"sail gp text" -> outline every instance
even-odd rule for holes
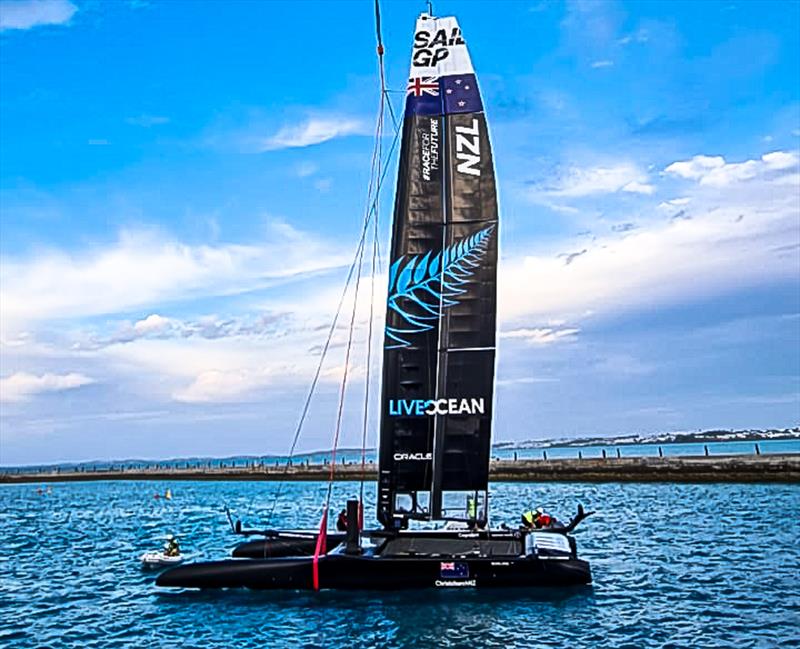
[[[424,416],[474,414],[485,414],[485,407],[484,398],[458,399],[454,398],[446,399],[442,398],[434,400],[421,400],[389,399],[389,416]]]
[[[449,32],[443,28],[435,32],[420,31],[415,34],[414,43],[414,52],[412,56],[412,66],[421,67],[435,66],[450,55],[449,47],[465,44],[459,28],[454,26]]]

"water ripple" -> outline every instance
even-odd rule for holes
[[[52,492],[39,494],[29,485],[0,487],[0,645],[5,647],[68,646],[95,648],[177,645],[184,647],[448,647],[658,647],[792,647],[800,645],[800,558],[799,487],[783,485],[501,484],[494,489],[492,507],[514,524],[521,509],[541,504],[567,518],[579,501],[598,512],[576,533],[582,555],[592,562],[595,586],[576,590],[447,591],[382,593],[156,592],[152,574],[140,571],[137,556],[160,545],[166,532],[178,532],[186,549],[199,557],[223,557],[234,543],[223,514],[225,504],[254,523],[265,518],[278,485],[265,483],[186,483],[112,482],[52,485]],[[308,526],[316,521],[325,485],[312,483],[287,486],[275,511],[274,526]],[[357,485],[336,484],[336,503],[354,494]],[[174,500],[154,499],[170,486]]]

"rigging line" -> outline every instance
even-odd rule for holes
[[[304,403],[284,469],[282,478],[279,482],[278,490],[267,518],[267,523],[271,521],[277,503],[281,496],[285,483],[285,478],[288,473],[301,432],[308,413],[311,401],[320,377],[322,368],[338,321],[360,252],[362,251],[366,235],[368,223],[365,223],[357,249],[352,263],[332,322],[328,332],[312,382]]]
[[[398,140],[399,142],[400,129],[398,128],[395,132],[394,138],[388,154],[387,155],[387,165],[383,169],[381,173],[380,179],[378,183],[378,187],[382,186],[384,180],[387,173],[388,173],[389,167],[388,163],[392,156],[396,147]],[[372,202],[370,206],[370,212],[373,213],[377,210],[377,199]]]
[[[377,47],[377,52],[380,60],[382,60],[383,55],[384,51],[382,40],[381,20],[380,9],[380,4],[379,0],[375,0],[374,4],[375,18],[376,33]]]
[[[372,348],[375,288],[375,262],[378,233],[379,204],[381,184],[379,181],[375,196],[375,217],[373,221],[373,236],[370,272],[370,292],[367,339],[366,346],[366,372],[364,406],[362,426],[361,461],[361,475],[359,497],[359,528],[363,523],[364,481],[366,466],[366,445],[369,416],[370,395],[372,360]],[[383,124],[386,104],[385,85],[380,30],[380,18],[378,14],[377,22],[379,49],[379,62],[382,91],[380,97],[380,101],[377,134],[375,145],[377,152],[377,173],[380,180],[381,174]],[[377,8],[378,0],[376,0],[376,12]]]
[[[378,179],[372,208],[374,213],[370,274],[371,278],[367,340],[365,398],[362,428],[361,466],[359,526],[363,525],[364,481],[366,466],[366,448],[369,416],[374,315],[376,257],[379,261],[379,225],[380,193],[383,183],[384,173],[381,167],[383,160],[382,141],[384,126],[384,119],[387,105],[395,130],[395,134],[386,163],[388,169],[399,131],[399,125],[387,92],[386,83],[379,0],[375,0],[376,34],[380,81],[381,90],[377,134],[375,145],[377,152],[377,173]]]
[[[373,328],[375,295],[375,276],[378,247],[379,231],[377,213],[373,223],[373,242],[370,268],[372,281],[370,287],[370,301],[367,340],[367,356],[366,360],[367,374],[365,388],[365,403],[362,434],[362,449],[360,497],[360,502],[363,509],[364,495],[364,477],[366,469],[366,451],[370,397],[370,384],[372,361]]]
[[[359,278],[360,276],[360,267],[363,257],[363,251],[370,219],[375,206],[373,201],[373,209],[369,209],[366,213],[358,246],[352,263],[350,267],[343,291],[338,304],[334,319],[329,330],[319,363],[302,411],[283,473],[283,478],[279,483],[279,488],[267,519],[271,520],[277,503],[282,493],[286,476],[304,424],[321,372],[344,301],[357,263],[359,264]],[[371,165],[371,177],[368,189],[367,202],[369,204],[375,185],[376,176],[375,171],[375,159],[373,154],[373,159]],[[382,182],[383,178],[378,178],[378,185]]]
[[[377,193],[376,198],[372,203],[365,219],[359,243],[353,263],[350,268],[344,288],[320,358],[319,363],[302,411],[283,473],[283,478],[279,483],[278,492],[274,500],[267,521],[271,520],[278,500],[281,494],[294,452],[299,439],[321,371],[350,283],[357,258],[363,255],[363,248],[369,223],[372,213],[377,211]],[[381,66],[381,82],[382,98],[386,92],[382,57],[383,53],[382,40],[378,23],[378,40],[379,46],[378,53]],[[400,129],[391,106],[391,102],[387,102],[395,124],[395,135],[386,162],[391,159],[399,138]],[[377,183],[376,187],[378,192],[383,183],[388,167],[388,163],[382,173],[378,173]],[[375,176],[372,175],[368,192],[368,204],[371,197]],[[379,22],[380,13],[379,2],[376,0],[376,10]],[[378,252],[378,260],[380,265],[380,252]],[[373,164],[372,171],[375,169]]]
[[[386,164],[382,172],[378,187],[382,187],[386,175],[390,169],[390,163],[397,145],[401,131],[399,125],[395,130],[394,137],[388,153],[386,157]],[[379,274],[383,272],[382,256],[380,249],[380,240],[378,237],[376,244],[378,249],[377,253],[378,259],[378,268]],[[374,206],[374,211],[378,209],[377,199]]]
[[[345,359],[345,363],[338,407],[337,422],[331,456],[332,457],[330,479],[332,481],[335,469],[335,460],[343,413],[344,400],[349,369],[349,361],[352,345],[353,334],[355,327],[355,320],[358,308],[358,296],[360,287],[363,264],[364,246],[362,245],[359,251],[359,255],[354,294]],[[381,178],[380,173],[381,136],[383,125],[383,106],[381,101],[376,127],[376,134],[371,163],[371,175],[368,192],[368,205],[364,220],[365,232],[374,214],[377,218],[376,205],[379,192]]]
[[[389,163],[393,156],[395,150],[400,139],[401,130],[398,126],[395,131],[392,143],[386,158],[386,164],[382,170],[380,179],[378,183],[378,188],[382,187],[386,176],[390,168]],[[377,199],[371,204],[370,209],[371,213],[374,213],[378,210]],[[378,243],[379,249],[378,258],[379,256],[379,271],[382,271],[380,248],[380,243]]]
[[[392,158],[401,134],[401,124],[395,122],[395,129],[391,146],[386,157],[386,164],[380,174],[380,178],[378,182],[378,189],[382,186],[386,176],[390,168],[389,162],[390,162]],[[377,196],[370,206],[370,211],[374,213],[377,208]],[[391,105],[388,101],[387,106]]]
[[[396,115],[388,94],[391,91],[384,89],[383,92],[387,99],[387,103],[390,116],[394,125],[396,129],[400,127],[400,124]],[[402,90],[397,92],[403,92]]]
[[[331,454],[329,481],[324,511],[328,511],[336,465],[336,460],[341,428],[348,376],[356,314],[358,309],[358,298],[363,260],[364,245],[360,246],[356,280],[354,290],[353,304],[349,326],[342,380],[340,390],[336,424]],[[369,214],[365,221],[365,226],[369,225]]]
[[[324,511],[328,512],[336,466],[336,459],[341,431],[345,398],[349,373],[355,321],[358,310],[358,299],[363,265],[364,245],[359,248],[359,254],[351,315],[348,332],[344,366],[340,390],[335,431],[331,452],[329,481]],[[377,219],[377,205],[382,178],[381,171],[381,154],[384,107],[382,92],[378,115],[371,164],[371,169],[364,223],[365,234],[373,214]],[[379,44],[378,55],[382,57],[382,48]],[[383,88],[383,74],[380,81]],[[367,372],[367,386],[370,380]]]

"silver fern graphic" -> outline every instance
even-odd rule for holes
[[[404,323],[402,327],[386,326],[387,349],[405,347],[411,344],[408,336],[433,329],[442,309],[458,304],[458,296],[466,292],[462,287],[479,266],[488,249],[490,238],[495,226],[491,225],[459,241],[454,243],[435,255],[429,253],[399,257],[390,268],[388,308],[398,314]]]

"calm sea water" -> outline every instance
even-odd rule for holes
[[[578,502],[598,511],[576,533],[581,554],[592,562],[595,586],[576,590],[438,591],[383,593],[156,592],[151,574],[141,572],[137,559],[142,552],[161,546],[165,533],[179,533],[184,549],[200,559],[226,556],[235,541],[224,520],[225,504],[253,525],[265,516],[279,486],[267,483],[106,482],[52,485],[52,492],[38,494],[36,485],[0,486],[0,645],[6,647],[119,647],[142,646],[207,647],[587,647],[800,647],[800,487],[780,485],[496,484],[493,493],[494,522],[515,522],[522,508],[540,504],[567,519]],[[307,526],[318,519],[324,484],[286,484],[272,521],[275,526]],[[336,503],[357,492],[358,484],[335,484]],[[170,487],[175,497],[170,502],[152,497]]]

